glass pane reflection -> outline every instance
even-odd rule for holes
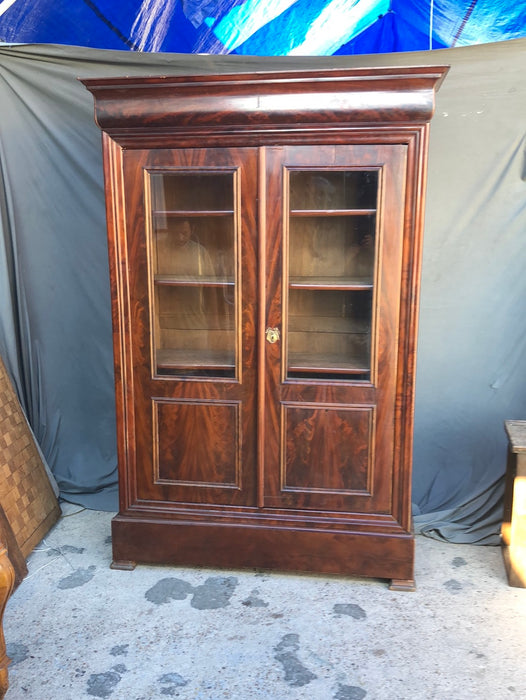
[[[188,376],[235,376],[235,350],[235,228],[233,210],[233,173],[157,173],[151,176],[152,222],[152,245],[151,256],[153,269],[155,326],[154,331],[155,366],[157,374]]]
[[[287,373],[290,378],[331,378],[369,381],[371,368],[372,307],[376,252],[376,214],[378,182],[378,171],[340,170],[290,171],[289,253],[289,270]]]

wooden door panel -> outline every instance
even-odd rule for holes
[[[325,404],[315,405],[296,405],[282,403],[283,449],[281,459],[282,491],[345,494],[369,493],[372,479],[373,453],[374,407],[341,406]]]
[[[153,443],[155,447],[154,460],[154,483],[176,486],[241,489],[241,468],[239,450],[239,444],[242,440],[242,431],[240,423],[240,402],[225,403],[170,400],[170,401],[153,400],[154,423]]]
[[[124,150],[124,193],[127,235],[126,252],[129,263],[126,270],[130,303],[130,348],[133,371],[133,428],[130,420],[128,440],[130,458],[135,460],[135,499],[142,503],[172,502],[251,505],[255,503],[256,426],[256,375],[254,319],[257,315],[256,258],[257,151],[253,149],[211,149]]]
[[[396,396],[399,348],[398,343],[404,228],[404,202],[407,150],[405,146],[362,145],[305,147],[297,146],[267,149],[267,208],[272,212],[267,218],[266,237],[267,325],[281,331],[280,343],[265,346],[265,444],[265,501],[266,506],[387,514],[392,511],[393,484],[397,468],[395,444]],[[368,249],[355,253],[359,240],[368,239]],[[321,192],[311,193],[312,183],[321,182]],[[361,179],[365,183],[358,194],[352,190]]]

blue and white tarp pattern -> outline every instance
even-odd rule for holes
[[[125,0],[0,0],[0,43],[53,43],[99,48],[155,52],[263,55],[302,55],[317,56],[415,51],[494,42],[526,36],[526,0],[315,0]]]

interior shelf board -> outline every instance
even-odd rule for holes
[[[227,352],[208,350],[183,350],[171,349],[158,349],[156,355],[156,363],[158,368],[165,369],[178,369],[229,370],[233,369],[235,365],[232,354]]]
[[[159,285],[174,286],[216,287],[232,287],[236,284],[233,278],[210,276],[201,275],[201,276],[157,274],[154,278],[155,283]]]
[[[296,217],[319,217],[342,216],[371,216],[376,214],[377,210],[374,208],[359,208],[355,209],[290,209],[290,215]]]
[[[223,210],[153,210],[153,217],[160,217],[184,218],[193,217],[207,217],[214,216],[216,217],[223,216],[227,217],[233,215],[234,211],[231,209],[227,209]]]
[[[345,334],[368,335],[371,331],[371,326],[370,322],[359,319],[329,316],[325,317],[319,316],[291,315],[289,321],[289,334],[300,333],[310,333],[317,334],[321,333],[340,334]]]
[[[342,290],[369,290],[373,288],[373,280],[369,277],[353,277],[355,278],[346,277],[309,276],[294,276],[289,279],[289,287],[292,289],[319,289]]]
[[[363,374],[370,371],[370,366],[366,359],[362,357],[355,357],[336,355],[332,355],[317,353],[290,353],[289,358],[288,370],[294,372],[317,372],[324,371],[333,373],[352,374]]]

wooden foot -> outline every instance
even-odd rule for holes
[[[416,591],[416,587],[414,579],[392,579],[388,589],[394,591],[408,592],[412,592]]]
[[[111,569],[127,571],[133,571],[136,567],[136,562],[127,560],[113,560],[110,566]]]
[[[0,700],[2,700],[8,689],[8,673],[7,669],[10,659],[7,657],[6,650],[5,640],[3,632],[3,616],[7,601],[13,589],[15,580],[15,574],[14,569],[8,557],[6,548],[0,541]]]

